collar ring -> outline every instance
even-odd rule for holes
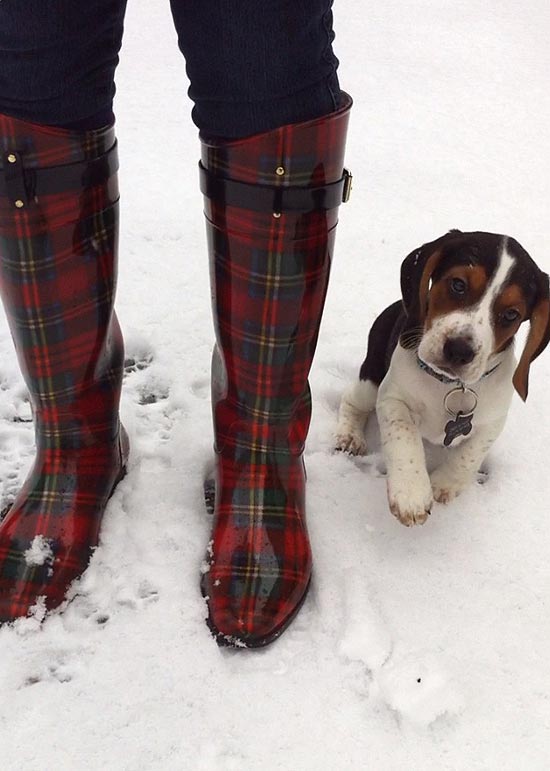
[[[469,387],[464,385],[460,385],[452,389],[445,395],[444,402],[444,406],[447,413],[455,420],[460,415],[463,417],[469,417],[473,415],[478,403],[478,397],[475,391]],[[468,395],[470,398],[470,403],[467,408],[457,409],[452,408],[453,397],[458,393],[462,397]]]

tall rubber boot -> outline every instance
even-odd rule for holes
[[[86,569],[92,549],[97,545],[102,516],[108,499],[124,473],[128,450],[127,437],[119,422],[118,409],[123,367],[123,340],[113,308],[116,279],[118,228],[117,150],[113,127],[82,133],[35,125],[0,114],[0,281],[1,295],[23,375],[29,391],[35,426],[36,457],[32,470],[0,526],[0,621],[6,622],[27,614],[35,604],[51,610],[62,602],[70,583]]]
[[[319,119],[284,127],[239,141],[202,141],[201,188],[204,193],[217,343],[213,364],[213,408],[217,466],[213,532],[201,588],[208,602],[208,623],[220,644],[253,647],[264,646],[279,636],[299,610],[310,583],[312,559],[305,518],[305,475],[302,455],[310,421],[311,405],[308,377],[314,354],[326,294],[339,205],[349,194],[351,176],[342,166],[351,99],[345,94],[339,111]]]

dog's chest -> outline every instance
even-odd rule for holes
[[[450,447],[456,447],[466,440],[474,436],[480,427],[500,419],[508,410],[512,391],[508,376],[509,364],[503,363],[502,369],[479,382],[470,392],[463,392],[457,385],[441,382],[419,368],[415,355],[398,347],[395,353],[387,376],[379,391],[379,397],[389,392],[407,404],[412,418],[421,436],[432,444]]]
[[[418,406],[418,412],[413,413],[413,417],[422,436],[433,444],[444,446],[458,446],[467,438],[475,435],[480,416],[476,408],[472,414],[470,407],[471,399],[464,399],[463,409],[453,409],[452,414],[445,406],[445,396],[437,394],[438,399]],[[457,394],[457,398],[453,398],[453,405],[459,406],[460,394]]]

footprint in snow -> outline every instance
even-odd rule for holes
[[[25,678],[22,687],[29,687],[44,682],[49,682],[68,683],[73,679],[74,673],[74,669],[70,662],[59,661],[58,663],[44,664],[40,667],[36,668],[32,673]]]
[[[160,384],[152,382],[145,383],[137,389],[138,397],[138,403],[142,406],[157,404],[159,402],[167,399],[169,395],[169,388],[163,384]]]
[[[124,398],[131,401],[135,406],[136,425],[135,430],[138,436],[151,438],[164,443],[169,440],[176,418],[177,411],[170,402],[170,373],[156,362],[152,348],[144,338],[130,335],[124,369],[125,375],[123,394]],[[145,451],[144,455],[148,457],[150,452]],[[151,454],[155,454],[154,450],[150,450]]]
[[[120,606],[127,607],[133,609],[138,609],[150,603],[159,601],[159,592],[157,588],[147,580],[142,580],[137,587],[133,586],[124,586],[119,589],[116,595],[116,603]]]
[[[160,597],[160,592],[156,585],[148,579],[133,579],[117,585],[101,580],[100,567],[91,565],[75,587],[74,594],[67,606],[60,615],[63,626],[67,632],[77,631],[80,635],[84,629],[89,629],[88,633],[101,632],[110,622],[113,616],[123,609],[140,610],[152,603],[156,603]]]
[[[168,386],[162,382],[157,373],[152,373],[147,371],[154,363],[153,351],[143,350],[143,344],[140,351],[133,356],[129,356],[125,359],[124,366],[124,370],[125,386],[127,392],[133,391],[135,394],[135,400],[139,405],[143,406],[155,404],[168,398],[169,392]]]
[[[152,353],[142,353],[141,355],[129,356],[124,360],[124,377],[143,370],[146,369],[151,365],[153,358]]]

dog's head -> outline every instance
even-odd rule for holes
[[[513,378],[514,386],[523,400],[527,397],[530,364],[550,342],[550,307],[549,276],[538,268],[527,252],[513,239],[502,235],[480,232],[464,233],[454,230],[440,238],[417,249],[406,258],[401,268],[401,285],[404,309],[407,319],[400,340],[402,347],[416,349],[420,359],[436,371],[469,384],[477,382],[512,342],[522,322],[530,320],[530,329],[525,346]]]

